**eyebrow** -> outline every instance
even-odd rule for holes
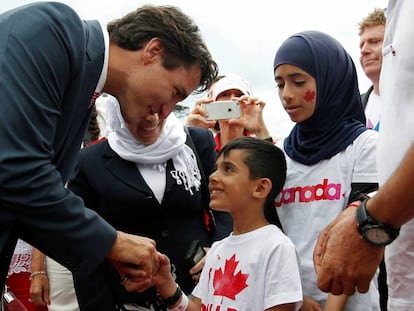
[[[291,73],[286,76],[289,78],[293,78],[305,76],[305,74],[303,73],[299,73],[293,72],[295,73]],[[282,76],[275,76],[275,80],[283,79]]]

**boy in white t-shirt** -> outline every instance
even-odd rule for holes
[[[206,257],[205,265],[202,271],[200,280],[193,292],[194,299],[190,301],[181,291],[171,275],[168,257],[162,255],[160,259],[161,266],[159,274],[154,277],[155,283],[169,310],[274,310],[292,311],[299,309],[302,303],[302,293],[298,259],[294,245],[274,223],[276,215],[273,205],[274,199],[283,187],[286,176],[286,163],[284,153],[270,142],[250,137],[244,137],[233,140],[222,148],[216,162],[216,170],[210,177],[209,187],[211,198],[210,205],[212,209],[226,211],[232,215],[234,224],[233,231],[230,236],[213,244]]]

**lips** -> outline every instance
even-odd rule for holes
[[[145,131],[151,131],[155,130],[159,126],[161,122],[160,121],[158,122],[154,125],[150,127],[143,127],[141,128]]]
[[[285,109],[287,112],[287,113],[291,114],[289,113],[293,113],[299,109],[299,106],[286,106]]]
[[[147,132],[153,131],[159,127],[162,122],[162,119],[158,119],[155,123],[151,123],[148,125],[149,122],[148,121],[146,125],[143,125],[139,127],[144,131],[148,131]]]
[[[210,197],[211,201],[213,199],[217,196],[223,193],[224,191],[220,189],[214,188],[215,189],[210,189]]]

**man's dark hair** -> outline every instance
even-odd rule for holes
[[[202,38],[198,27],[193,20],[178,8],[173,6],[165,6],[145,5],[119,19],[110,22],[107,27],[109,34],[110,40],[123,49],[134,51],[143,48],[145,44],[154,38],[158,38],[161,42],[164,50],[163,59],[163,66],[167,69],[175,69],[181,66],[189,67],[195,64],[199,63],[201,68],[201,77],[199,85],[193,92],[197,94],[206,91],[218,73],[218,68]]]
[[[272,189],[266,199],[264,210],[267,220],[271,223],[279,225],[274,201],[276,197],[282,189],[286,181],[287,167],[285,155],[282,150],[270,142],[260,139],[252,137],[239,137],[226,144],[220,151],[218,155],[219,156],[227,157],[231,150],[245,150],[245,155],[242,160],[249,169],[249,175],[251,179],[264,178],[269,178],[272,183]]]

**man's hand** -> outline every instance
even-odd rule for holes
[[[335,295],[343,294],[350,295],[354,294],[355,290],[363,294],[368,291],[370,282],[374,275],[384,254],[384,247],[380,247],[374,246],[362,239],[357,229],[356,216],[356,209],[359,204],[353,203],[347,208],[320,234],[315,248],[313,257],[315,268],[318,278],[317,282],[318,286],[322,291],[329,292]]]
[[[152,276],[159,270],[159,260],[155,246],[156,246],[155,241],[148,238],[137,236],[117,231],[117,238],[107,257],[108,259],[114,266],[120,275],[124,287],[129,291],[136,291],[141,292],[152,286]]]

